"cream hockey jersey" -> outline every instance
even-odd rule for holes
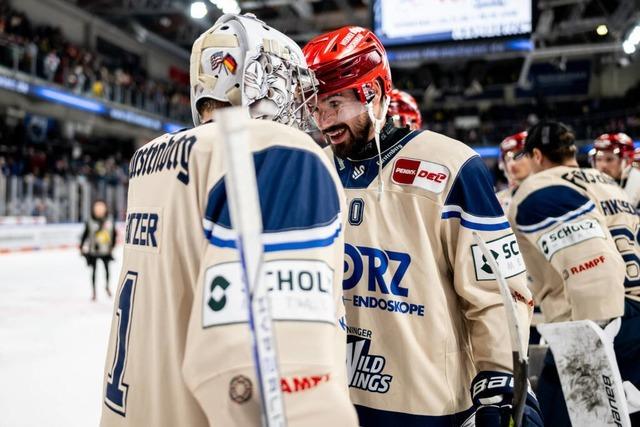
[[[478,371],[512,372],[512,357],[505,313],[495,276],[471,237],[474,230],[488,243],[512,290],[523,325],[528,326],[533,305],[526,283],[525,267],[514,235],[495,196],[488,171],[479,156],[467,145],[430,131],[412,131],[381,152],[383,193],[379,194],[378,156],[358,161],[333,157],[347,196],[348,212],[346,231],[344,294],[346,313],[348,379],[352,397],[362,426],[422,426],[459,425],[471,409],[470,384]]]
[[[225,161],[222,152],[222,134],[217,124],[208,123],[191,130],[161,136],[136,151],[131,161],[124,256],[105,368],[101,426],[105,427],[126,426],[260,426],[260,404],[238,256],[224,188]],[[338,322],[344,310],[340,292],[344,251],[341,215],[344,196],[334,169],[319,147],[306,134],[277,123],[253,120],[247,125],[255,163],[263,220],[264,266],[266,283],[270,291],[288,426],[355,426],[358,422],[346,387],[345,334]]]
[[[496,192],[496,197],[505,214],[508,212],[509,208],[515,189],[514,187],[508,187]]]
[[[623,172],[622,176],[621,185],[624,189],[630,202],[632,203],[634,207],[638,208],[640,204],[640,171],[637,167],[629,166]]]
[[[541,172],[527,178],[515,193],[508,217],[516,224],[516,234],[530,273],[533,277],[532,290],[547,322],[589,319],[594,320],[604,320],[623,315],[625,290],[630,297],[640,294],[640,254],[637,240],[640,236],[639,220],[635,207],[630,203],[625,193],[612,178],[593,169],[559,166]]]

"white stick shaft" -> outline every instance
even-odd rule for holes
[[[499,287],[506,313],[510,337],[512,342],[514,386],[513,395],[513,419],[515,427],[521,427],[523,424],[523,419],[527,396],[528,388],[528,371],[527,348],[522,335],[516,307],[508,285],[490,249],[478,234],[474,231],[473,236],[480,249],[480,250],[493,272]]]
[[[237,241],[245,283],[245,291],[248,299],[249,323],[252,333],[255,363],[262,398],[263,414],[263,425],[270,427],[286,427],[286,419],[282,394],[280,386],[280,378],[276,346],[268,295],[263,282],[262,264],[263,266],[262,218],[253,158],[249,145],[249,135],[247,129],[249,115],[245,108],[226,108],[216,113],[216,121],[221,123],[224,136],[224,148],[227,171],[225,178],[225,184],[232,224],[238,236]]]
[[[478,234],[474,232],[473,236],[480,249],[496,278],[504,304],[509,325],[510,336],[513,350],[519,352],[521,357],[526,361],[527,355],[527,348],[524,342],[520,324],[518,320],[517,310],[509,287],[495,260],[486,244]]]

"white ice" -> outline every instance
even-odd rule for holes
[[[90,427],[98,425],[101,409],[102,381],[113,303],[104,293],[104,275],[101,262],[99,263],[97,284],[98,302],[91,302],[90,270],[77,250],[66,249],[0,255],[0,427],[45,426],[58,427]],[[121,250],[115,250],[116,262],[111,264],[110,288],[115,295],[120,268]]]

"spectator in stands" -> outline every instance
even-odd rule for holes
[[[191,120],[188,96],[188,85],[182,84],[176,87],[156,83],[151,94],[147,89],[151,81],[140,67],[129,59],[116,57],[99,58],[96,53],[70,43],[64,37],[60,29],[44,25],[32,26],[26,15],[13,11],[5,1],[0,0],[0,64],[66,86],[78,95],[90,95],[120,103],[126,104],[158,114],[170,115],[172,119],[187,122]],[[174,94],[179,92],[180,102]]]
[[[4,156],[0,156],[0,174],[6,176],[8,176],[10,173],[10,168]]]
[[[44,63],[44,72],[47,80],[51,82],[54,80],[57,71],[60,64],[60,59],[57,54],[56,49],[50,51],[45,58]]]

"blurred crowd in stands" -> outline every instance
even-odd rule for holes
[[[159,81],[149,78],[139,64],[131,63],[125,55],[107,56],[70,42],[65,37],[62,29],[54,26],[32,24],[26,15],[11,9],[5,0],[0,0],[0,65],[30,74],[68,88],[78,95],[87,95],[131,106],[152,113],[187,123],[191,121],[188,85],[174,81]]]
[[[541,119],[559,120],[570,125],[576,134],[577,140],[590,143],[599,135],[610,132],[624,132],[636,139],[640,138],[640,104],[636,102],[629,102],[622,99],[602,99],[604,100],[573,101],[549,103],[544,105],[494,106],[481,111],[476,108],[437,109],[424,111],[423,118],[425,127],[463,141],[471,146],[496,146],[507,136],[527,129]]]
[[[22,120],[10,126],[4,118],[0,118],[0,184],[5,186],[5,196],[7,200],[11,199],[11,192],[17,192],[21,199],[31,199],[30,205],[25,212],[24,206],[20,209],[23,215],[45,216],[49,221],[55,218],[54,214],[59,207],[54,204],[62,192],[62,197],[68,197],[66,184],[72,181],[78,182],[83,181],[90,185],[92,198],[109,199],[111,203],[117,188],[121,198],[126,194],[129,160],[134,148],[133,141],[108,138],[89,138],[78,136],[70,140],[53,131],[48,135],[45,143],[38,143],[30,139],[28,130]]]

